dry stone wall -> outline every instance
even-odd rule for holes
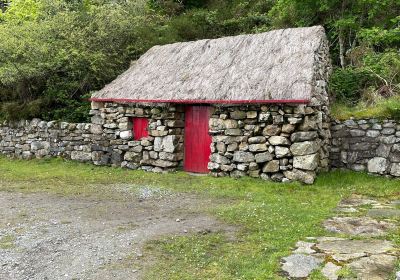
[[[15,123],[3,123],[0,127],[0,153],[8,156],[25,159],[53,157],[62,157],[83,162],[91,162],[97,165],[108,165],[126,167],[132,169],[143,169],[158,172],[166,170],[173,170],[182,165],[183,155],[183,129],[184,125],[182,108],[174,106],[141,104],[142,105],[105,103],[93,103],[91,112],[92,118],[92,123],[82,123],[78,124],[52,121],[48,122],[35,119],[31,121],[23,121]],[[132,117],[146,117],[149,121],[149,136],[137,141],[133,141],[132,122]]]
[[[364,120],[347,120],[342,122],[338,121],[333,122],[331,127],[332,133],[332,143],[330,151],[331,166],[335,168],[341,168],[350,169],[356,171],[364,171],[375,174],[397,177],[400,177],[400,123],[393,120],[362,119]]]
[[[210,131],[212,135],[212,154],[210,158],[209,168],[214,176],[223,176],[240,177],[244,176],[259,177],[266,180],[282,181],[297,180],[307,183],[313,183],[316,176],[316,172],[329,167],[328,154],[328,149],[330,137],[328,111],[326,107],[299,105],[294,106],[286,105],[282,106],[274,105],[249,105],[245,106],[217,107],[210,120]]]

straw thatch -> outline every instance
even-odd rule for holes
[[[313,97],[316,69],[322,69],[315,64],[323,63],[316,57],[322,45],[326,45],[326,37],[323,27],[318,27],[286,29],[251,35],[244,35],[217,39],[173,44],[153,47],[136,62],[124,73],[103,89],[93,94],[92,99],[135,100],[225,100],[229,101],[242,100],[309,100]]]

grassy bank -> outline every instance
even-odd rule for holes
[[[116,192],[116,188],[122,185],[131,192],[141,186],[164,188],[178,192],[196,192],[203,196],[219,198],[230,203],[211,207],[204,205],[204,209],[227,223],[237,226],[239,230],[234,239],[217,232],[179,237],[166,237],[147,244],[144,256],[154,259],[154,266],[146,272],[145,279],[281,279],[279,272],[279,261],[282,256],[288,255],[296,242],[308,236],[319,236],[326,234],[320,225],[325,218],[333,215],[332,210],[341,198],[354,193],[375,197],[382,200],[400,198],[400,181],[369,176],[361,173],[338,171],[321,174],[314,185],[306,186],[296,183],[281,184],[248,178],[237,180],[229,178],[216,178],[191,176],[182,172],[171,174],[156,174],[105,167],[99,167],[60,160],[25,161],[11,160],[0,157],[0,191],[21,192],[45,192],[58,195],[95,197],[99,199],[124,199],[124,193]],[[399,243],[399,235],[392,235],[391,239]],[[320,279],[317,273],[312,279]]]

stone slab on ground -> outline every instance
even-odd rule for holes
[[[313,270],[317,269],[322,262],[322,260],[316,258],[308,255],[298,254],[294,254],[282,259],[285,262],[283,263],[282,270],[287,273],[289,277],[294,278],[305,278],[309,276]]]
[[[324,241],[316,245],[317,248],[323,252],[329,254],[353,254],[357,253],[378,254],[383,254],[391,251],[395,249],[395,248],[392,242],[385,240],[377,240],[373,239],[367,240],[353,240],[345,239],[347,240]]]
[[[400,209],[370,209],[367,214],[368,216],[373,217],[393,218],[400,218]]]
[[[353,272],[357,274],[357,279],[380,280],[384,280],[389,279],[390,274],[392,273],[395,267],[397,259],[395,256],[387,255],[374,255],[362,258],[351,263],[348,266]]]
[[[326,230],[335,233],[339,233],[358,236],[381,236],[386,234],[391,229],[395,228],[395,225],[391,223],[383,221],[378,221],[374,219],[367,217],[333,217],[333,218],[326,220],[323,224]]]

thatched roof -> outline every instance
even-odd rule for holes
[[[314,27],[277,30],[261,34],[245,35],[208,40],[180,43],[153,47],[146,53],[125,72],[104,88],[93,94],[92,100],[99,101],[128,101],[139,102],[158,101],[162,102],[171,101],[181,102],[222,101],[226,102],[265,100],[276,101],[280,100],[293,101],[310,100],[313,95],[315,80],[315,69],[319,69],[316,64],[321,63],[316,57],[321,45],[326,44],[326,37],[323,27]]]

